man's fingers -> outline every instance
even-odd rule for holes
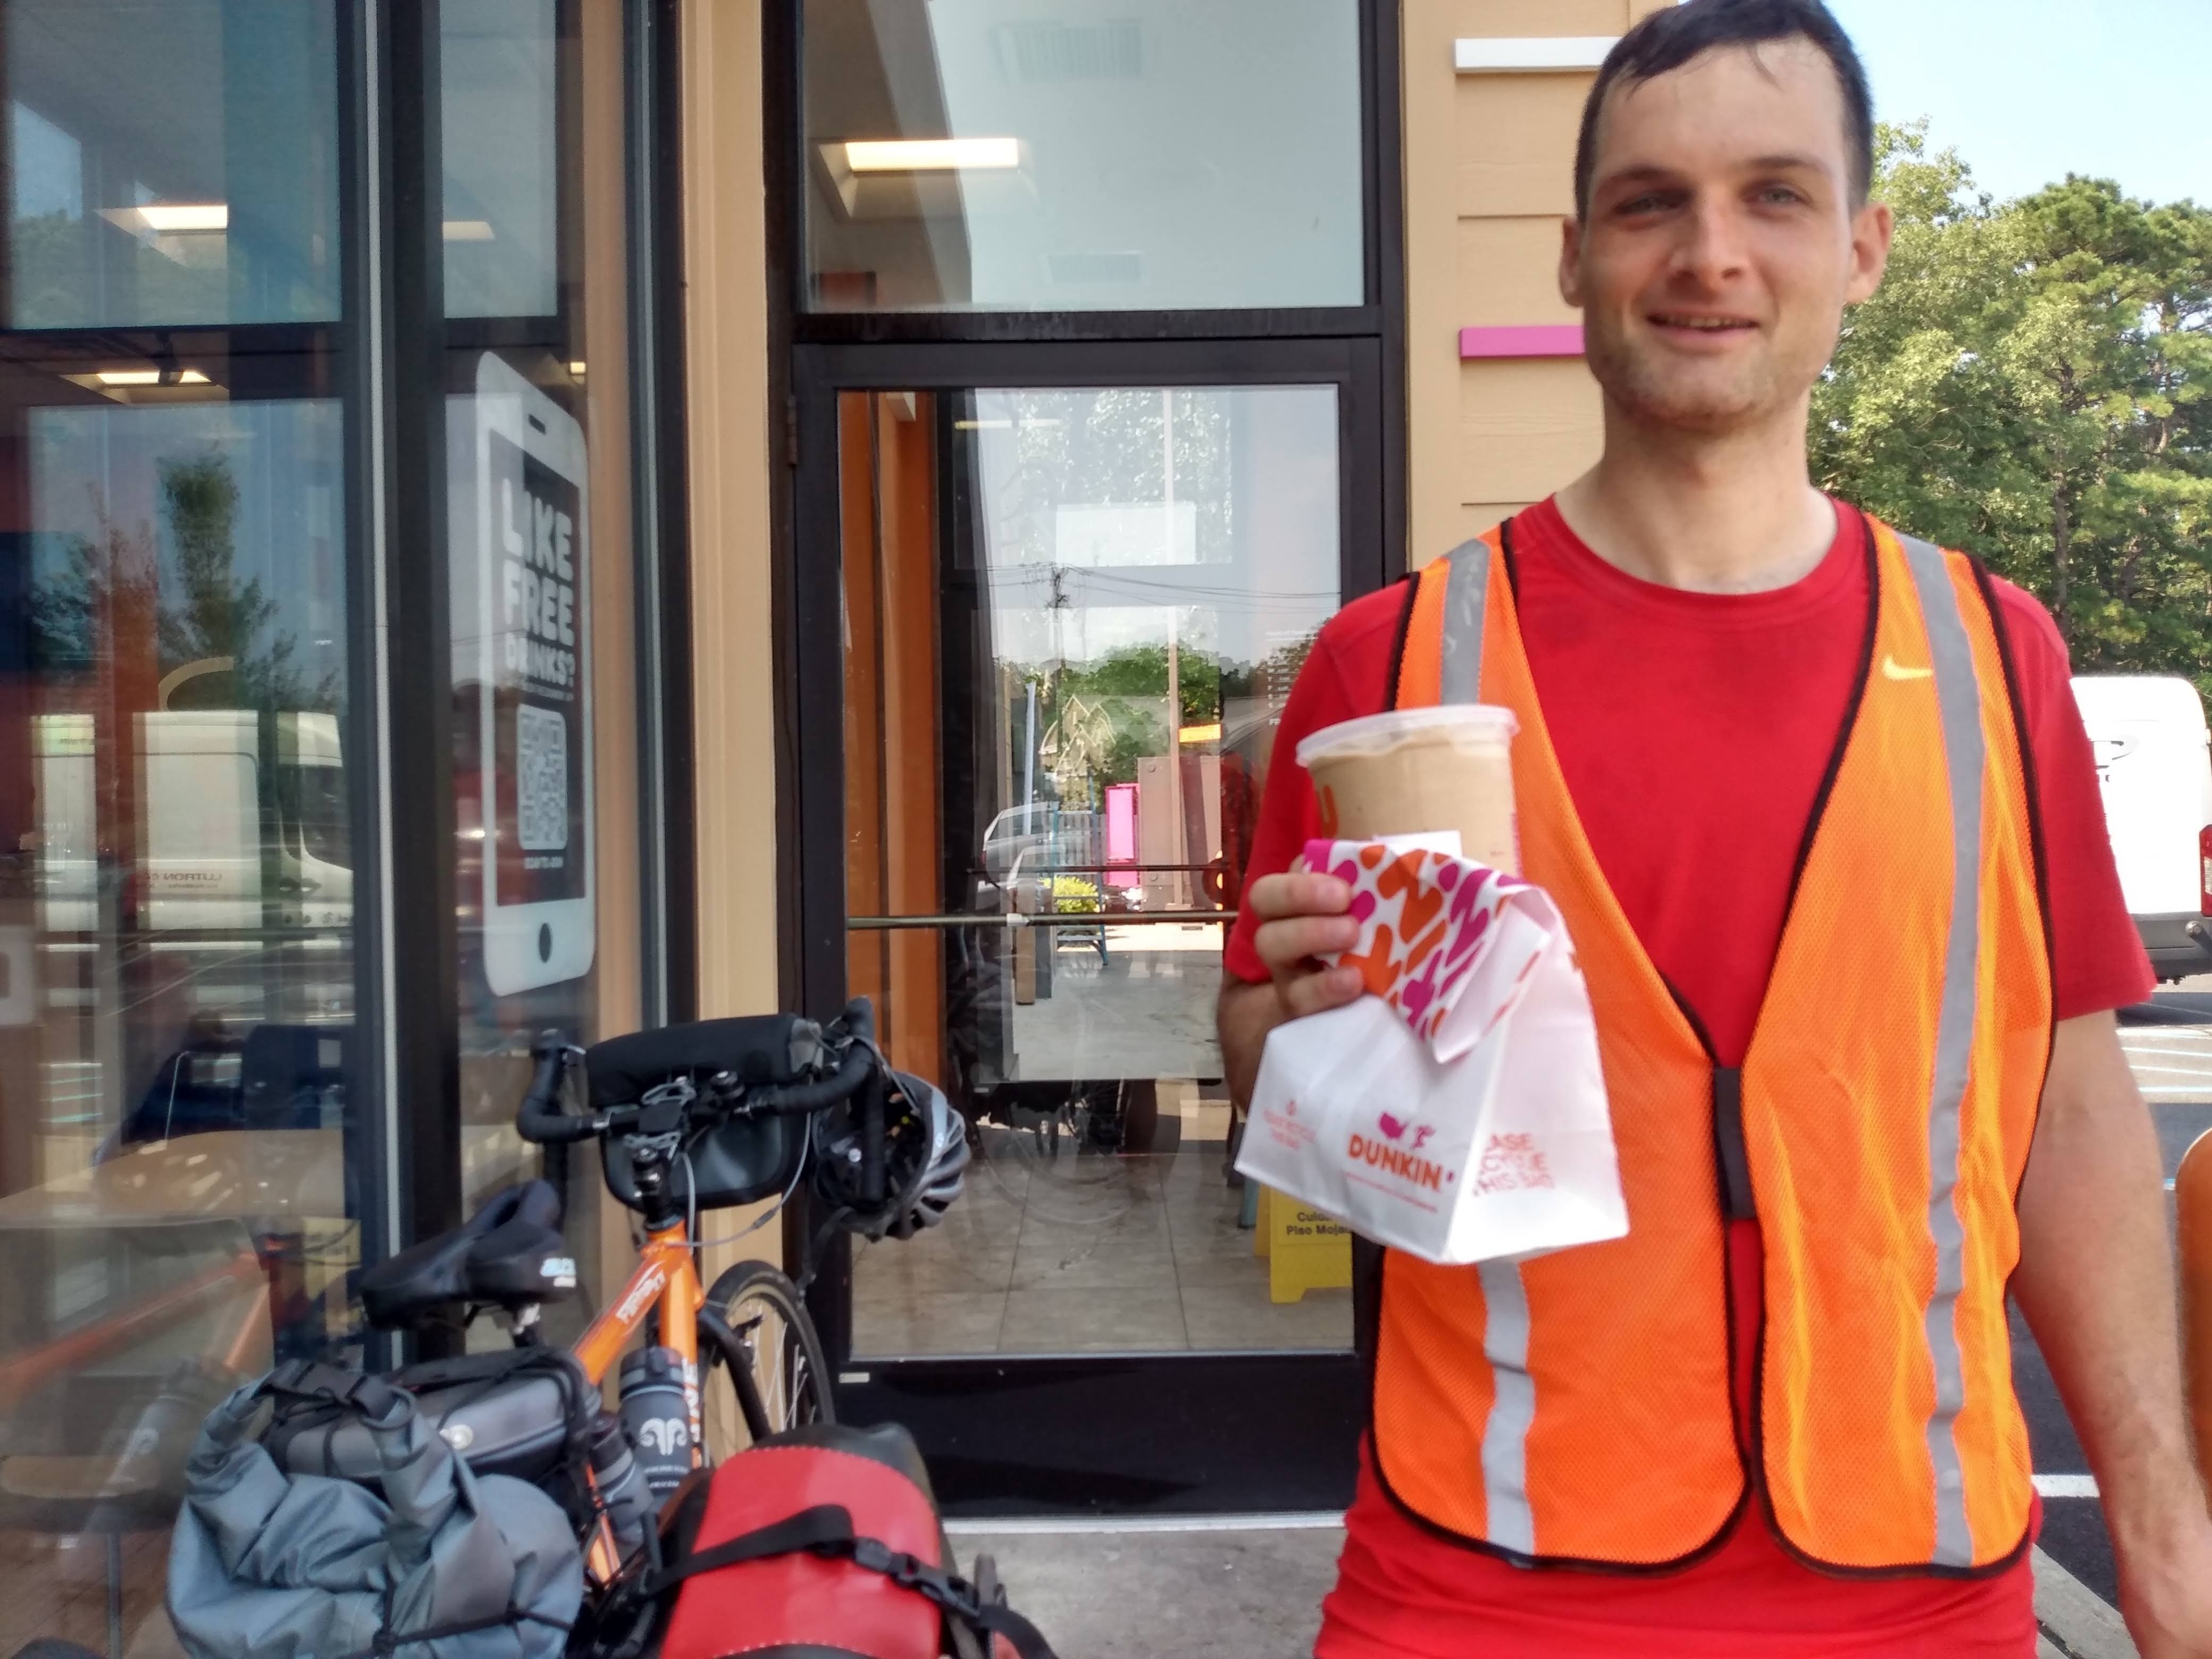
[[[1268,876],[1254,882],[1243,900],[1264,922],[1304,915],[1337,915],[1347,911],[1352,896],[1350,885],[1337,877],[1306,872],[1295,872]]]
[[[1313,957],[1352,949],[1358,943],[1358,923],[1348,915],[1300,915],[1266,923],[1254,933],[1254,947],[1272,973],[1279,975],[1294,970]]]
[[[1279,993],[1287,1018],[1298,1018],[1341,1006],[1356,1000],[1363,992],[1364,983],[1356,969],[1337,968],[1305,975],[1279,983]]]

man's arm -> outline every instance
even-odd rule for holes
[[[2145,1659],[2212,1659],[2212,1521],[2193,1461],[2184,1414],[2175,1285],[2156,1133],[2118,1042],[2114,1016],[2105,1012],[2060,1022],[2018,1209],[2022,1254],[2011,1285],[2057,1382],[2098,1483],[2120,1574],[2123,1609]]]

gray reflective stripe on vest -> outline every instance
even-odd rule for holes
[[[1487,586],[1492,550],[1488,543],[1477,539],[1465,542],[1444,556],[1449,568],[1444,605],[1439,702],[1444,704],[1479,702]]]
[[[1963,1287],[1963,1229],[1955,1202],[1960,1155],[1960,1118],[1976,1029],[1984,743],[1979,680],[1956,592],[1942,551],[1924,541],[1899,538],[1920,599],[1938,701],[1950,794],[1954,877],[1929,1109],[1928,1140],[1931,1185],[1927,1224],[1936,1256],[1936,1282],[1924,1320],[1935,1381],[1936,1403],[1926,1431],[1936,1483],[1936,1565],[1971,1566],[1974,1547],[1966,1515],[1955,1421],[1965,1401],[1962,1364],[1955,1324],[1956,1304]]]
[[[1484,1352],[1492,1370],[1495,1392],[1480,1449],[1489,1543],[1530,1556],[1535,1553],[1533,1514],[1527,1491],[1525,1443],[1536,1411],[1534,1385],[1527,1369],[1531,1316],[1519,1264],[1492,1261],[1480,1264],[1478,1270],[1486,1304]],[[1491,548],[1483,539],[1465,542],[1445,556],[1449,569],[1443,609],[1439,701],[1447,704],[1479,702]]]
[[[1530,1328],[1530,1313],[1519,1262],[1485,1261],[1477,1267],[1486,1303],[1485,1355],[1492,1368],[1495,1397],[1485,1430],[1480,1453],[1486,1501],[1487,1540],[1495,1546],[1532,1556],[1535,1552],[1532,1511],[1527,1491],[1525,1442],[1536,1410],[1534,1384],[1527,1369]]]

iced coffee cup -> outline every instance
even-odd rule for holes
[[[1297,746],[1297,758],[1313,778],[1326,835],[1362,840],[1449,830],[1459,832],[1463,858],[1517,874],[1521,869],[1510,747],[1518,723],[1508,708],[1481,704],[1454,704],[1391,711],[1328,726],[1308,735]]]

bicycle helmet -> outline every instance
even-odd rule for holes
[[[935,1225],[962,1193],[970,1158],[965,1120],[939,1090],[925,1079],[885,1068],[874,1086],[883,1102],[884,1195],[879,1204],[866,1203],[863,1192],[865,1115],[857,1100],[818,1115],[815,1126],[815,1182],[817,1194],[838,1213],[839,1225],[867,1239],[908,1239],[919,1230]]]

